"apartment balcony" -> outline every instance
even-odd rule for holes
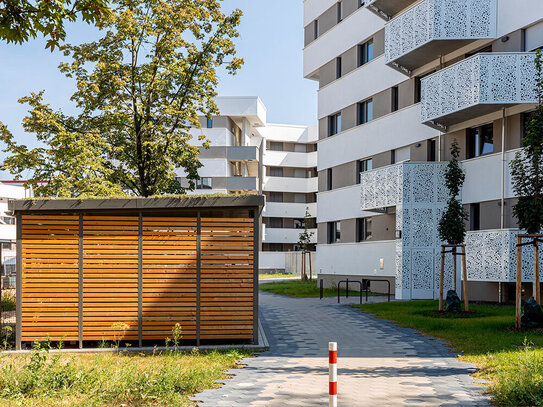
[[[284,228],[273,228],[265,227],[263,237],[263,243],[278,243],[293,244],[298,243],[300,238],[300,234],[304,232],[304,229]],[[317,229],[308,229],[308,232],[314,234],[311,238],[310,243],[315,244],[317,243]]]
[[[307,203],[273,202],[266,202],[262,215],[264,217],[289,218],[304,218],[306,213],[306,209],[309,210],[309,215],[316,218],[317,210],[317,203]]]
[[[481,53],[466,59],[433,74],[423,79],[421,93],[422,98],[421,117],[421,122],[427,125],[441,129],[512,105],[527,103],[537,103],[535,53]]]
[[[263,190],[266,191],[279,192],[283,191],[295,193],[316,193],[318,190],[318,177],[306,178],[284,177],[265,177],[264,181]]]
[[[503,282],[516,282],[516,238],[520,231],[516,229],[494,229],[496,230],[473,231],[467,232],[466,239],[466,262],[468,281]],[[522,249],[522,282],[533,282],[533,246],[524,246]],[[540,263],[543,259],[543,253],[540,252]]]
[[[396,68],[408,74],[414,69],[424,65],[475,40],[496,37],[497,15],[497,0],[457,0],[453,2],[448,0],[423,0],[390,20],[385,26],[385,58],[388,65]]]
[[[446,202],[448,195],[448,191],[443,181],[443,176],[446,166],[445,162],[405,162],[361,173],[361,210],[365,211],[384,212],[386,208],[415,203],[429,203]]]
[[[226,189],[229,191],[234,191],[238,192],[247,191],[253,191],[258,190],[258,181],[257,177],[251,177],[236,176],[232,177],[226,177]]]
[[[366,0],[366,7],[380,17],[386,20],[388,20],[398,13],[406,8],[417,0]]]
[[[264,153],[263,164],[266,166],[280,167],[311,168],[317,166],[317,152],[303,153],[305,152],[296,152],[274,151],[269,150]]]
[[[255,146],[232,146],[227,148],[227,159],[231,161],[258,161],[259,157],[259,149]]]

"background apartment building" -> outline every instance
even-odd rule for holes
[[[304,0],[305,47],[304,52],[304,77],[319,81],[318,102],[319,131],[317,221],[318,232],[317,267],[319,274],[329,284],[346,277],[384,278],[394,282],[397,298],[436,298],[440,243],[436,227],[448,199],[442,178],[451,143],[456,139],[460,145],[466,180],[461,199],[469,213],[467,245],[468,277],[472,298],[492,300],[506,299],[514,274],[514,241],[516,222],[511,213],[514,197],[510,182],[509,163],[520,147],[526,121],[535,103],[535,68],[533,51],[543,45],[543,3],[539,0],[461,0],[452,2],[447,0]],[[531,282],[531,267],[528,260],[524,266],[524,279]],[[447,288],[452,286],[452,274],[448,271]]]
[[[291,254],[298,249],[297,243],[303,228],[303,220],[307,209],[312,217],[309,221],[316,242],[316,195],[317,189],[316,154],[317,128],[312,127],[268,124],[266,120],[266,108],[258,97],[217,97],[216,102],[221,115],[210,118],[200,117],[200,129],[192,129],[192,144],[200,147],[200,160],[203,165],[199,170],[200,179],[196,183],[194,194],[231,193],[263,193],[266,197],[266,203],[262,216],[262,245],[259,268],[263,271],[283,271],[295,266],[295,260]],[[188,183],[181,168],[178,173],[182,185],[187,187]],[[205,136],[210,142],[209,148],[203,148],[199,136]]]

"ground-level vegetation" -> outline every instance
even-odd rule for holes
[[[305,281],[299,280],[288,280],[290,281],[285,281],[266,283],[260,285],[260,289],[263,291],[286,296],[303,298],[312,297],[320,297],[320,289],[317,280],[309,280]],[[329,297],[337,296],[337,288],[326,288],[322,291],[324,296]],[[350,289],[348,294],[351,296],[359,296],[359,291],[354,291]],[[343,297],[347,294],[344,286],[343,284],[339,294]],[[369,293],[369,295],[377,295],[379,294]],[[353,284],[352,287],[357,287],[358,285]],[[366,295],[364,291],[362,295]]]
[[[296,277],[301,278],[301,276],[299,275],[286,273],[282,273],[276,272],[278,273],[266,274],[261,274],[259,275],[259,279],[267,279],[286,278],[292,278]]]
[[[237,366],[238,361],[251,353],[240,349],[200,352],[196,350],[189,352],[164,351],[146,354],[119,352],[109,353],[71,354],[49,353],[41,347],[29,355],[0,354],[0,406],[182,406],[193,406],[197,404],[189,400],[191,396],[205,389],[220,387],[215,381],[227,378],[226,371]]]
[[[462,353],[461,360],[474,363],[480,369],[476,376],[487,381],[489,391],[495,404],[506,406],[543,406],[543,330],[518,331],[514,329],[515,311],[513,306],[472,305],[469,309],[475,313],[455,315],[436,313],[437,301],[412,301],[388,303],[356,305],[362,310],[395,322],[402,326],[416,329],[427,335],[443,339],[449,342],[454,350]]]
[[[2,290],[1,301],[1,310],[4,311],[14,311],[16,307],[16,303],[15,290]]]

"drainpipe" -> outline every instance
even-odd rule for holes
[[[438,142],[437,161],[440,162],[441,160],[441,151],[442,147],[441,144],[442,132],[440,131],[438,135]]]
[[[502,161],[501,182],[501,215],[500,228],[503,229],[505,228],[505,170],[506,166],[505,153],[505,136],[506,128],[505,121],[506,119],[505,108],[503,108],[502,113],[502,136],[501,140],[502,144],[502,148],[501,157]]]

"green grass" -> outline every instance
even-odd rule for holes
[[[15,294],[13,290],[2,290],[1,307],[2,311],[11,311],[15,310],[16,306],[16,301]]]
[[[361,305],[356,307],[380,317],[396,322],[401,326],[417,329],[425,334],[443,339],[449,342],[453,349],[463,353],[462,360],[476,364],[480,370],[478,376],[489,381],[488,389],[493,398],[494,404],[506,406],[543,406],[543,331],[517,331],[513,329],[515,318],[515,311],[513,306],[470,305],[470,309],[477,313],[457,316],[435,313],[438,307],[437,301],[412,301]]]
[[[279,282],[267,283],[259,285],[262,291],[293,297],[305,298],[310,297],[320,297],[320,291],[316,280],[309,281],[293,280]],[[326,288],[324,291],[324,296],[329,297],[337,296],[337,288]],[[359,296],[359,291],[355,291],[349,290],[349,296]],[[341,288],[340,294],[343,298],[346,294],[345,288]],[[375,295],[377,294],[370,293],[370,295]],[[344,287],[343,283],[341,287]]]
[[[274,274],[261,274],[259,275],[259,279],[269,279],[282,278],[286,278],[297,277],[301,279],[301,277],[300,275],[290,274],[276,273],[272,273]]]
[[[0,354],[0,406],[193,406],[197,404],[189,400],[191,396],[205,389],[219,387],[215,380],[227,378],[225,371],[235,366],[240,359],[249,355],[244,350],[232,349],[231,350],[202,352],[195,351],[186,353],[170,351],[161,353],[145,354],[108,353],[100,354],[50,354],[42,350],[31,355],[12,355]]]

